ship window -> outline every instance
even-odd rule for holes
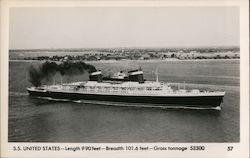
[[[137,89],[141,91],[145,89],[141,87]]]

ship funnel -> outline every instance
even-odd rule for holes
[[[129,76],[129,81],[137,82],[142,83],[144,83],[143,73],[144,72],[140,69],[136,70],[133,70],[128,72]]]
[[[97,72],[90,73],[89,78],[90,81],[93,81],[102,82],[102,72],[100,71],[95,71]]]

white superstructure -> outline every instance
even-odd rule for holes
[[[145,83],[131,82],[117,82],[111,81],[113,82],[106,81],[100,82],[92,81],[88,81],[86,82],[75,82],[67,84],[57,85],[44,86],[36,90],[48,90],[56,92],[67,92],[96,94],[119,95],[125,95],[146,96],[215,96],[224,95],[225,93],[226,92],[214,91],[201,91],[197,89],[188,90],[184,89],[178,89],[176,90],[172,89],[170,85],[166,83],[151,81],[146,81]]]

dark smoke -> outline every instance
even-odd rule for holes
[[[55,62],[45,62],[40,66],[36,68],[32,66],[30,67],[29,71],[30,83],[31,81],[32,85],[37,86],[35,87],[41,86],[42,80],[47,79],[49,79],[53,77],[58,73],[62,74],[61,75],[61,76],[68,75],[77,75],[82,74],[86,72],[91,73],[96,71],[96,69],[93,65],[87,64],[83,62],[65,62],[58,64]]]
[[[60,73],[62,76],[67,75],[74,75],[81,74],[85,73],[86,69],[89,73],[97,71],[96,70],[96,69],[93,65],[87,64],[83,62],[64,62],[60,64],[59,64],[57,68],[57,69]]]
[[[32,84],[33,85],[37,87],[41,85],[41,83],[42,77],[40,72],[40,68],[38,69],[34,68],[32,65],[29,70],[29,73],[30,81]]]

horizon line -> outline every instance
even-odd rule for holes
[[[174,47],[91,47],[75,48],[17,48],[9,49],[9,51],[12,50],[68,50],[72,49],[72,50],[89,49],[175,49],[179,48],[177,49],[194,48],[240,48],[240,46],[238,45],[232,45],[230,46],[196,46],[198,47],[194,46],[190,46],[184,47],[186,46]]]

